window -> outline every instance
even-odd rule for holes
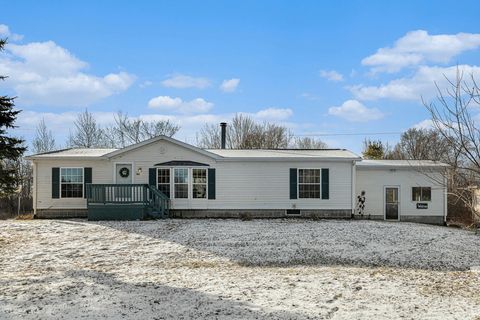
[[[431,187],[412,187],[412,201],[431,201]]]
[[[298,169],[298,178],[299,198],[320,198],[320,169]]]
[[[205,199],[207,194],[207,170],[205,169],[192,169],[192,174],[193,180],[192,182],[193,198],[201,199]]]
[[[170,198],[170,170],[169,168],[163,169],[158,168],[160,169],[157,169],[157,188],[164,194],[168,197]]]
[[[83,168],[61,168],[60,170],[61,198],[83,198]]]
[[[174,171],[174,197],[178,199],[179,198],[183,198],[188,199],[188,189],[189,181],[188,168],[175,168]]]

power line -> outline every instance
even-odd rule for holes
[[[379,135],[396,135],[404,133],[402,132],[372,132],[368,133],[335,133],[315,134],[310,134],[296,135],[294,136],[301,137],[312,137],[331,136],[350,136]]]

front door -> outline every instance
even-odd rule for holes
[[[132,176],[133,176],[132,169],[132,164],[115,164],[116,180],[116,184],[132,184],[133,181]],[[131,188],[126,186],[125,188],[119,187],[116,188],[115,197],[118,199],[130,200],[129,199],[131,196]]]
[[[385,190],[385,219],[388,220],[398,220],[399,216],[399,188],[397,187],[386,187]]]

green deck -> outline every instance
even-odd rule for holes
[[[168,217],[169,211],[169,199],[155,187],[144,184],[87,184],[87,198],[88,220],[142,220],[148,218],[164,218]]]

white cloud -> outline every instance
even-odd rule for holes
[[[328,111],[329,114],[339,117],[351,122],[363,122],[375,120],[378,120],[384,117],[384,115],[379,109],[375,108],[368,108],[360,102],[356,100],[346,100],[341,106],[335,107],[330,107]]]
[[[412,126],[412,128],[419,129],[432,129],[433,127],[433,123],[431,119],[426,119]]]
[[[7,25],[3,24],[0,24],[0,37],[6,37],[13,41],[19,41],[23,39],[23,35],[12,33]]]
[[[455,80],[458,66],[444,67],[433,67],[423,66],[418,68],[414,75],[410,77],[401,78],[393,80],[385,84],[378,86],[367,86],[359,85],[351,87],[350,90],[354,95],[356,99],[363,100],[391,99],[398,100],[420,100],[421,98],[430,99],[438,94],[435,82],[442,91],[450,85],[446,79]],[[480,75],[480,67],[467,65],[459,65],[458,68],[466,76],[473,74]]]
[[[460,33],[452,35],[445,34],[437,35],[429,35],[427,31],[421,30],[408,32],[408,33],[396,41],[393,47],[387,47],[378,49],[376,53],[363,59],[361,64],[371,67],[373,72],[396,72],[408,66],[414,66],[428,62],[443,63],[447,63],[454,57],[465,51],[480,48],[480,34],[464,33]]]
[[[255,113],[251,114],[254,118],[261,120],[272,120],[274,121],[285,120],[289,118],[293,115],[293,111],[289,108],[268,108],[259,111]]]
[[[343,81],[344,79],[343,75],[338,72],[334,70],[329,70],[331,71],[325,70],[321,70],[320,72],[320,76],[330,81],[337,82]]]
[[[152,98],[148,103],[149,108],[159,109],[165,111],[187,114],[198,113],[203,113],[208,112],[212,108],[214,104],[210,102],[208,102],[202,98],[197,98],[190,101],[183,101],[180,97],[173,98],[169,96],[159,96]]]
[[[163,81],[162,80],[162,85],[166,87],[173,88],[178,88],[182,89],[187,88],[194,88],[203,89],[210,86],[210,82],[207,78],[197,77],[187,76],[189,75],[176,74]]]
[[[235,92],[240,82],[240,79],[236,78],[231,78],[233,79],[225,80],[224,80],[220,86],[220,88],[223,92],[232,93],[230,92]]]
[[[24,45],[10,44],[6,46],[6,55],[0,58],[0,73],[10,76],[2,85],[12,87],[18,97],[18,103],[24,105],[73,106],[87,106],[101,99],[126,90],[134,82],[134,76],[125,72],[111,73],[101,77],[81,72],[89,65],[72,55],[69,51],[59,46],[52,41],[28,43]]]

